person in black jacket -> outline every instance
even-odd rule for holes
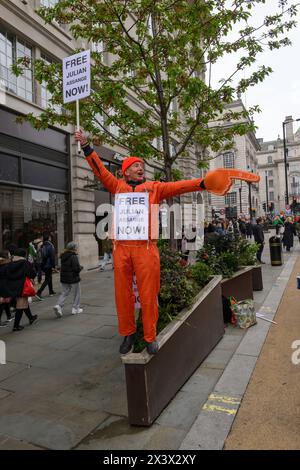
[[[37,321],[37,315],[32,315],[29,305],[27,297],[22,297],[23,288],[26,276],[32,280],[35,276],[35,271],[30,263],[26,259],[26,250],[18,247],[14,252],[11,262],[0,265],[0,297],[9,297],[16,298],[16,311],[13,331],[21,331],[24,327],[20,325],[21,319],[24,312],[28,318],[31,325]]]
[[[257,259],[261,264],[265,264],[261,259],[262,254],[264,247],[264,240],[263,223],[263,219],[259,217],[258,217],[256,221],[256,225],[253,226],[253,233],[255,242],[259,245],[259,247],[256,255]]]
[[[62,311],[66,298],[74,287],[74,296],[72,312],[73,315],[80,313],[83,311],[80,307],[80,278],[79,273],[83,268],[80,266],[77,251],[77,245],[73,242],[68,243],[65,251],[60,255],[61,261],[61,270],[60,279],[62,287],[62,293],[59,298],[58,304],[54,306],[54,311],[57,317],[61,317],[63,313]]]
[[[43,237],[43,244],[41,248],[42,257],[41,268],[45,274],[45,278],[43,283],[36,293],[36,297],[38,300],[42,300],[41,294],[47,285],[49,289],[49,295],[52,296],[56,294],[53,289],[52,278],[52,272],[55,267],[55,249],[52,243],[51,244],[51,239],[50,235],[46,232],[44,232]]]

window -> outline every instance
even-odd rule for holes
[[[270,201],[274,201],[274,193],[275,192],[271,191],[269,193],[269,199]]]
[[[0,30],[0,78],[4,83],[6,89],[29,101],[33,102],[33,75],[32,70],[26,68],[21,76],[17,77],[11,72],[11,65],[16,62],[16,60],[22,57],[28,57],[31,61],[33,57],[32,49],[26,42],[19,39],[15,36],[3,30]]]
[[[104,51],[104,42],[102,41],[98,41],[100,42],[92,42],[91,45],[90,50],[91,48],[91,52],[95,52],[100,53],[102,54]]]
[[[62,113],[62,106],[58,105],[53,105],[51,102],[52,93],[47,89],[47,86],[46,82],[42,82],[41,87],[41,106],[44,108],[48,108],[46,107],[50,106],[58,113]],[[43,53],[41,56],[42,60],[44,60],[46,64],[50,64],[54,61],[45,55]]]
[[[120,136],[119,135],[119,132],[120,130],[116,123],[113,121],[112,121],[109,126],[109,131],[116,137]],[[116,116],[116,112],[113,110],[110,111],[110,116],[112,117]]]
[[[223,164],[224,168],[234,168],[234,156],[233,152],[228,152],[223,155]]]
[[[273,177],[273,170],[269,170],[268,172],[268,176],[271,177]]]
[[[0,232],[0,250],[6,248],[8,244],[14,243],[19,247],[27,247],[30,242],[37,238],[41,238],[44,231],[50,232],[56,253],[60,253],[64,248],[66,242],[69,238],[68,215],[68,209],[67,196],[59,193],[37,190],[17,188],[3,185],[0,189],[1,208],[0,217],[0,225],[3,229]]]
[[[58,3],[58,0],[40,0],[41,4],[41,6],[48,8],[53,7]]]
[[[294,176],[292,177],[291,186],[291,194],[295,195],[299,195],[300,194],[299,187],[299,178],[298,176]]]
[[[268,163],[270,164],[274,163],[273,162],[272,156],[268,156]]]
[[[269,180],[268,182],[269,188],[273,188],[274,187],[273,182],[273,180]]]
[[[236,204],[237,200],[237,196],[236,192],[231,192],[233,193],[227,193],[229,194],[225,195],[225,204],[229,206],[234,205]]]

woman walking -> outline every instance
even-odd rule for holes
[[[74,296],[72,312],[70,312],[74,315],[84,312],[80,307],[80,299],[81,295],[80,288],[80,278],[79,273],[84,268],[80,265],[77,250],[77,245],[73,242],[68,243],[64,252],[60,255],[61,261],[61,270],[60,279],[62,287],[62,293],[59,298],[58,304],[53,307],[54,311],[57,317],[62,317],[63,313],[62,309],[66,300],[72,289],[74,289]]]

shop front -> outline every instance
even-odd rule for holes
[[[62,251],[67,241],[72,238],[71,227],[69,160],[69,141],[68,134],[53,129],[37,132],[26,123],[20,125],[15,122],[16,115],[2,108],[0,112],[0,249],[5,249],[8,245],[13,243],[19,247],[28,248],[29,243],[42,237],[44,231],[50,233],[57,254]]]

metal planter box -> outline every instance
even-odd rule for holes
[[[260,265],[256,265],[252,267],[252,277],[253,287],[253,291],[259,291],[263,290],[263,286],[262,269]]]
[[[228,298],[232,296],[238,301],[249,299],[253,299],[253,285],[252,276],[253,266],[248,266],[236,272],[232,277],[227,279],[223,279],[221,283],[222,287],[222,295]]]
[[[221,293],[221,276],[215,276],[201,291],[196,298],[192,307],[184,310],[168,325],[158,334],[159,352],[154,356],[150,356],[145,350],[137,354],[130,354],[122,358],[125,368],[127,391],[128,413],[129,423],[133,425],[150,426],[170,401],[216,345],[222,337],[224,333]]]

